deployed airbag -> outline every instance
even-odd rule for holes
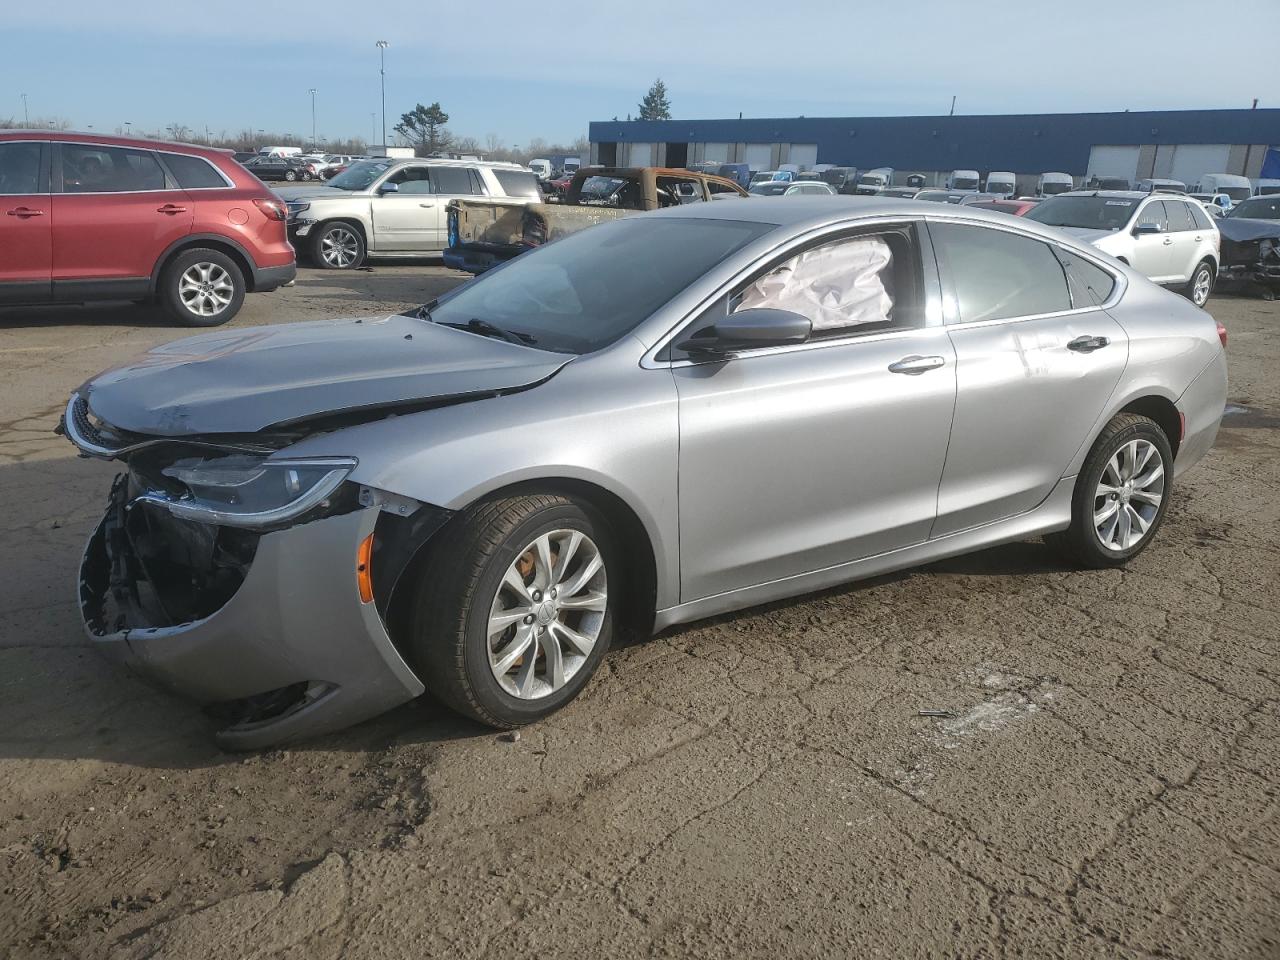
[[[838,329],[862,324],[883,323],[889,320],[893,304],[882,277],[892,258],[889,244],[880,236],[841,241],[802,253],[752,284],[744,293],[738,309],[769,308],[789,310],[809,318],[815,331]]]

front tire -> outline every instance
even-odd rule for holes
[[[158,292],[160,302],[168,319],[183,326],[203,327],[220,325],[232,319],[242,306],[246,290],[244,275],[233,259],[220,251],[206,248],[197,248],[180,253],[166,266],[161,275]]]
[[[366,245],[360,230],[352,224],[344,221],[337,221],[321,225],[315,229],[311,237],[311,258],[316,265],[324,269],[353,269],[362,265],[366,257]]]
[[[1154,421],[1144,416],[1126,413],[1117,415],[1107,424],[1091,450],[1080,473],[1073,493],[1071,526],[1065,531],[1052,535],[1046,539],[1073,560],[1090,569],[1122,566],[1150,545],[1163,520],[1172,490],[1173,455],[1167,437]]]
[[[558,495],[537,495],[480,502],[460,515],[442,532],[423,570],[411,620],[410,655],[432,693],[459,713],[496,728],[509,728],[531,723],[561,708],[580,693],[603,659],[612,637],[618,603],[609,586],[623,583],[612,532],[603,517],[588,505]]]
[[[1214,272],[1212,266],[1207,259],[1198,264],[1188,284],[1184,290],[1184,295],[1194,304],[1198,307],[1204,308],[1213,289],[1214,283]]]
[[[284,178],[286,181],[293,182],[297,180],[297,174],[294,170],[290,169],[284,173]]]

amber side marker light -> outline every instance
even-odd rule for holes
[[[357,555],[356,576],[360,598],[363,603],[369,603],[373,601],[373,591],[371,575],[371,562],[374,536],[370,534],[360,544]]]

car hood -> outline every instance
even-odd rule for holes
[[[548,352],[433,324],[413,317],[395,316],[321,321],[222,331],[183,339],[156,348],[85,383],[78,392],[96,416],[116,428],[135,433],[168,437],[246,433],[328,415],[485,396],[530,387],[556,374],[573,356]]]
[[[329,199],[346,198],[361,195],[359,191],[343,190],[313,183],[302,185],[275,187],[272,191],[283,200],[290,201],[304,200],[310,202]]]
[[[1280,221],[1233,217],[1225,217],[1217,220],[1216,225],[1222,236],[1235,243],[1245,243],[1269,238],[1274,239],[1280,238]]]
[[[1061,228],[1065,232],[1079,239],[1095,245],[1098,240],[1115,235],[1116,231],[1088,228],[1066,227]]]

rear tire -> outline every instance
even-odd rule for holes
[[[1154,421],[1142,415],[1125,413],[1115,416],[1105,427],[1092,448],[1077,479],[1072,499],[1072,519],[1069,529],[1047,536],[1045,540],[1077,564],[1089,568],[1121,567],[1150,544],[1163,521],[1172,490],[1173,455],[1167,437]]]
[[[246,290],[244,275],[233,259],[220,251],[207,248],[195,248],[181,253],[168,263],[161,274],[157,293],[166,318],[182,326],[203,327],[220,325],[232,319],[242,306]]]
[[[1214,287],[1214,273],[1210,261],[1204,259],[1197,266],[1192,275],[1191,279],[1182,292],[1196,306],[1204,308]]]
[[[366,258],[366,245],[360,229],[347,221],[334,221],[321,225],[313,230],[310,239],[310,256],[316,266],[325,269],[354,269],[361,266]]]
[[[588,505],[562,496],[544,494],[482,501],[455,518],[441,533],[421,571],[407,644],[410,656],[433,695],[458,712],[495,728],[510,728],[534,722],[561,708],[580,693],[602,661],[612,639],[620,597],[609,595],[609,585],[624,583],[612,532],[604,518]]]
[[[290,169],[284,173],[284,179],[287,181],[292,182],[296,181],[298,177],[297,173],[294,170]]]

